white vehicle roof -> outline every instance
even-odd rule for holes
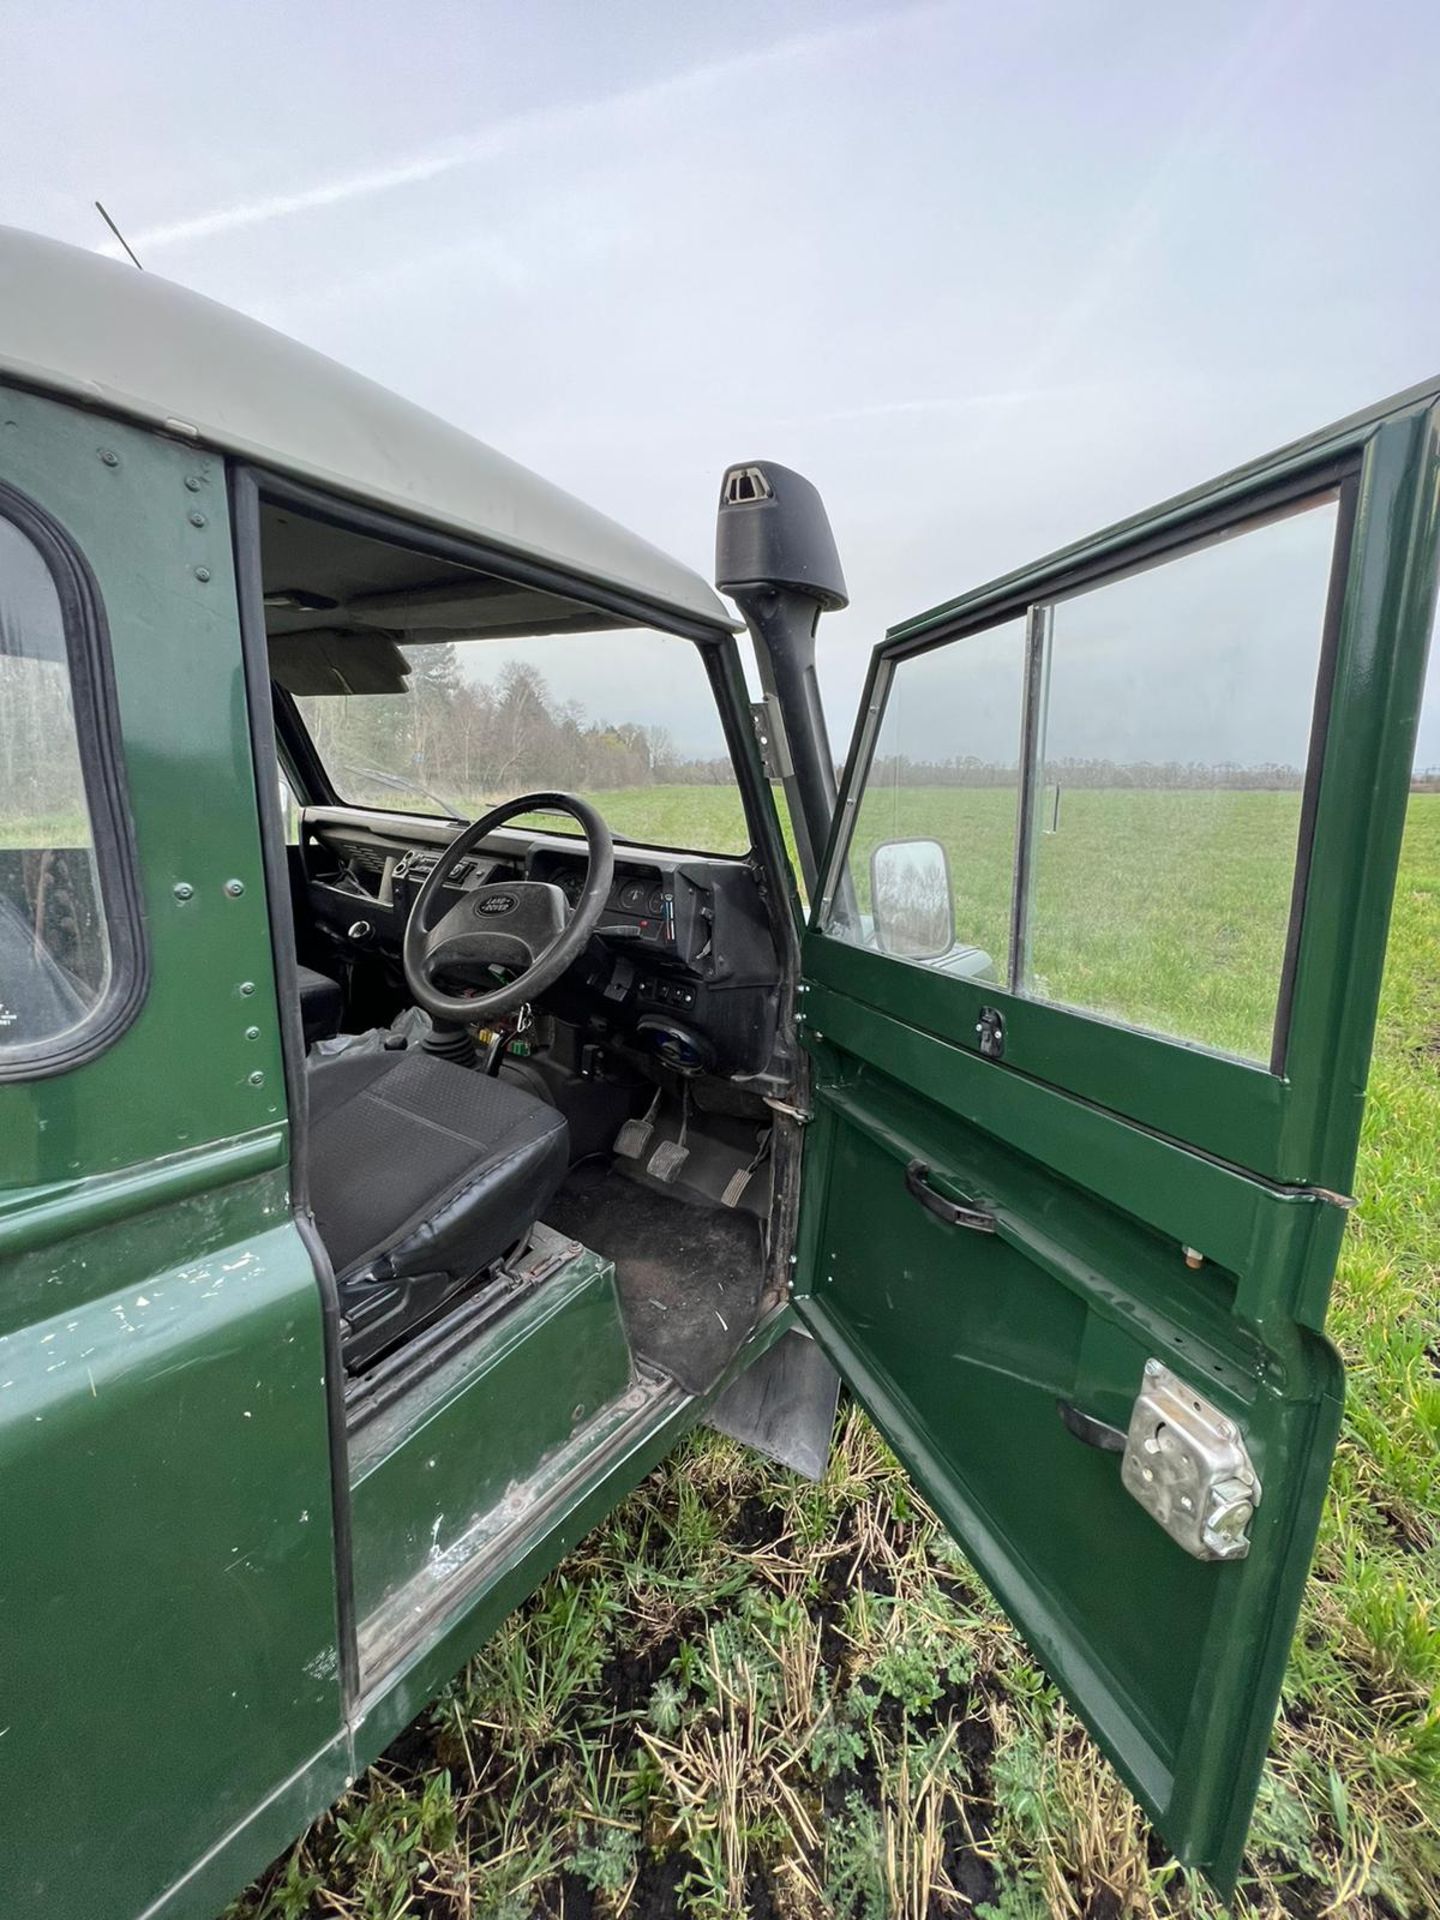
[[[324,356],[245,316],[148,272],[54,240],[0,225],[0,374],[244,457],[331,491],[455,533],[473,535],[712,624],[734,627],[730,613],[703,578],[620,526],[459,429]]]

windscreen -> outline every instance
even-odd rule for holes
[[[733,767],[700,651],[683,639],[641,631],[400,644],[408,670],[403,693],[300,695],[296,703],[337,793],[349,804],[472,819],[497,802],[532,790],[561,789],[592,800],[616,834],[652,844],[726,853],[744,853],[750,840]],[[546,829],[575,832],[574,821],[551,815]]]
[[[657,845],[727,853],[746,852],[750,840],[730,752],[701,648],[687,639],[646,629],[558,587],[529,584],[470,563],[267,502],[261,516],[261,559],[272,678],[293,697],[336,793],[346,804],[471,820],[501,801],[543,789],[561,789],[594,801],[617,835]],[[545,827],[574,833],[573,819],[547,815]]]

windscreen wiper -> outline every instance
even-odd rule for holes
[[[440,809],[443,817],[458,824],[464,824],[464,817],[456,812],[451,804],[418,784],[392,772],[349,764],[337,765],[337,772],[355,779],[372,781],[386,788],[421,795]]]

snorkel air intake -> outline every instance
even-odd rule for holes
[[[803,476],[773,462],[757,461],[729,467],[723,479],[717,520],[716,585],[738,605],[754,642],[766,710],[755,717],[771,743],[773,770],[781,779],[787,796],[803,877],[813,899],[818,885],[818,869],[837,802],[834,763],[820,698],[815,663],[816,630],[821,613],[846,607],[848,596],[833,533],[819,492]]]

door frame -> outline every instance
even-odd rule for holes
[[[1005,1067],[1276,1182],[1345,1192],[1351,1179],[1391,902],[1383,877],[1393,870],[1404,820],[1404,793],[1356,827],[1348,799],[1412,752],[1433,613],[1440,433],[1439,380],[1424,384],[893,628],[873,653],[804,953],[805,977],[939,1035],[970,1034],[987,1005],[1004,1014]],[[1015,618],[1057,597],[1178,556],[1222,530],[1333,487],[1340,491],[1336,541],[1302,808],[1302,833],[1277,1026],[1285,1051],[1282,1071],[1031,997],[1006,986],[905,966],[826,934],[825,920],[845,881],[849,843],[894,668],[900,661]],[[1383,672],[1392,695],[1380,712],[1366,690]]]
[[[337,1655],[341,1692],[347,1721],[360,1694],[358,1626],[355,1601],[352,1511],[344,1397],[339,1294],[334,1269],[315,1222],[309,1196],[307,1140],[308,1094],[296,943],[284,820],[276,781],[268,771],[281,765],[274,718],[260,564],[260,491],[252,469],[227,462],[237,613],[245,688],[248,733],[254,762],[260,841],[277,996],[281,1048],[290,1122],[290,1197],[292,1217],[311,1261],[321,1302],[326,1374],[325,1385],[335,1570]]]
[[[307,791],[296,798],[313,805],[312,780],[327,803],[343,805],[287,697],[277,726],[268,655],[261,562],[262,506],[279,503],[335,526],[576,598],[695,644],[709,683],[735,771],[751,842],[750,857],[760,863],[783,979],[783,1043],[796,1073],[804,1070],[790,1015],[799,962],[801,915],[799,898],[753,729],[735,634],[618,589],[485,543],[408,521],[386,511],[335,497],[284,476],[234,459],[226,463],[239,626],[288,1103],[290,1118],[292,1213],[314,1267],[324,1321],[327,1417],[330,1441],[339,1667],[347,1717],[363,1709],[353,1551],[353,1525],[339,1297],[334,1271],[310,1208],[305,1123],[308,1095],[297,973],[298,964],[283,816],[276,784],[264,770],[280,764],[281,731]],[[791,1227],[798,1208],[799,1154],[797,1138],[777,1155],[778,1181]],[[397,830],[415,817],[396,811]]]

